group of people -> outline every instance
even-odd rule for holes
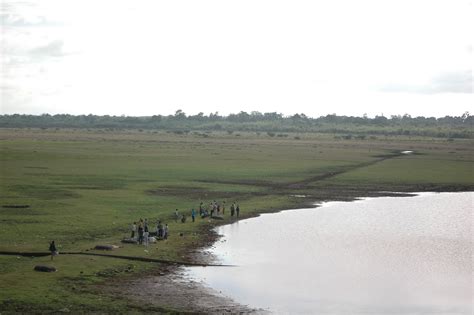
[[[142,245],[148,246],[150,242],[154,242],[159,239],[167,240],[169,233],[169,229],[168,224],[164,224],[158,219],[153,229],[147,218],[144,219],[140,218],[138,222],[133,222],[130,227],[131,233],[130,240],[139,244]],[[200,202],[198,215],[202,218],[210,217],[213,218],[221,218],[225,214],[226,202],[219,203],[215,200],[210,203],[208,207],[204,206],[204,202]],[[240,209],[239,205],[233,202],[230,208],[230,213],[231,217],[239,217],[240,213]],[[182,223],[186,223],[186,215],[184,214],[180,215],[178,209],[176,209],[174,215],[175,222],[181,221]],[[48,248],[51,253],[51,261],[58,253],[55,242],[53,240]],[[192,222],[195,222],[196,216],[197,214],[194,208],[191,211],[191,216]]]
[[[203,202],[200,203],[199,208],[199,215],[203,218],[209,216],[213,217],[216,216],[220,216],[225,214],[226,204],[225,200],[221,203],[218,203],[218,202],[214,200],[214,201],[210,203],[208,207],[205,207]],[[235,214],[238,218],[239,217],[240,209],[239,205],[234,202],[233,203],[230,208],[231,213],[230,214],[232,218]],[[192,209],[192,212],[194,212],[194,209]]]
[[[201,201],[199,206],[199,210],[198,214],[193,207],[190,213],[192,222],[195,222],[197,214],[202,218],[210,217],[213,218],[224,218],[222,217],[225,213],[226,203],[224,200],[221,204],[215,200],[207,206]],[[175,222],[181,221],[181,223],[185,223],[187,218],[185,214],[180,214],[177,208],[176,210],[175,208],[174,217]],[[230,208],[230,214],[233,218],[235,214],[239,218],[240,212],[240,206],[234,202]]]
[[[130,239],[135,243],[147,245],[151,242],[161,239],[166,240],[169,234],[169,229],[168,224],[164,224],[158,219],[153,229],[147,218],[141,219],[137,222],[133,222],[130,227],[131,233]],[[197,214],[202,218],[210,217],[222,219],[226,209],[226,204],[225,200],[220,203],[214,200],[207,206],[205,206],[204,202],[200,202],[198,213],[193,207],[190,213],[192,222],[195,222]],[[239,217],[240,213],[240,206],[234,201],[230,207],[230,217]],[[177,208],[175,209],[174,216],[174,221],[177,222],[185,223],[187,218],[185,213],[180,214]]]
[[[164,239],[165,241],[168,237],[169,231],[168,224],[162,224],[161,220],[157,220],[154,231],[150,226],[150,224],[147,218],[144,219],[140,218],[139,222],[134,222],[131,226],[131,239],[135,241],[139,244],[143,244],[146,246],[152,241],[159,239]]]

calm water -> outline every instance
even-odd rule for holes
[[[392,197],[372,198],[351,202],[329,202],[316,209],[304,209],[264,215],[218,228],[218,232],[224,236],[211,250],[222,263],[235,264],[239,267],[187,268],[188,275],[238,302],[277,313],[339,314],[343,313],[402,314],[472,314],[473,309],[472,228],[474,222],[473,211],[473,193],[423,193],[415,197]]]

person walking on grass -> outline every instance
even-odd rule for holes
[[[179,218],[179,214],[178,209],[175,209],[174,217],[176,224],[178,222]]]
[[[57,250],[54,239],[50,244],[49,246],[49,250],[51,253],[51,260],[53,260],[53,257],[57,255],[58,254]]]
[[[235,203],[233,203],[230,208],[231,212],[231,217],[233,217],[235,212]]]
[[[169,232],[168,228],[168,224],[165,224],[165,226],[163,230],[163,239],[167,240]]]
[[[195,217],[196,213],[194,207],[191,212],[192,222],[195,222]]]

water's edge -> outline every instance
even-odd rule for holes
[[[362,201],[372,199],[377,199],[377,197],[392,197],[409,196],[411,197],[427,195],[438,195],[438,192],[414,192],[409,194],[405,193],[389,192],[383,192],[376,197],[372,196],[365,197],[353,198],[350,203],[354,201]],[[285,209],[276,211],[261,213],[251,217],[258,217],[262,214],[272,213],[287,212],[291,210],[308,210],[314,208],[323,206],[326,204],[333,202],[334,201],[315,201],[309,208],[306,201],[304,208]],[[200,249],[201,253],[210,252],[213,247],[217,244],[217,241],[224,235],[219,235],[216,239],[214,243],[209,246]],[[219,228],[228,227],[236,223],[234,222],[229,224],[219,225],[213,228],[213,233],[217,234]],[[213,257],[215,263],[217,261],[221,262],[223,258]],[[251,218],[246,218],[238,221],[240,222]]]

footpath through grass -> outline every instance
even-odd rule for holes
[[[0,251],[47,251],[49,241],[55,239],[60,251],[85,251],[99,244],[114,244],[123,246],[115,254],[175,260],[189,259],[190,250],[206,243],[208,227],[232,221],[228,215],[230,204],[235,201],[240,204],[242,218],[263,212],[295,207],[319,200],[342,199],[375,194],[379,191],[456,190],[471,190],[474,186],[473,167],[473,140],[446,141],[441,139],[392,137],[374,140],[342,140],[326,134],[298,134],[284,139],[250,133],[232,134],[220,133],[175,135],[164,132],[61,130],[2,129],[0,133],[0,193]],[[35,258],[0,256],[0,311],[5,312],[57,311],[64,308],[71,311],[126,312],[141,312],[143,306],[131,304],[102,292],[99,284],[112,276],[137,276],[139,272],[150,268],[152,264],[97,257],[60,255],[52,262],[60,271],[50,274],[33,272],[34,264],[50,263],[49,257]],[[145,251],[145,247],[119,243],[122,238],[129,235],[129,225],[140,218],[147,218],[154,224],[158,218],[169,225],[170,239],[153,244]],[[191,208],[197,209],[201,200],[206,204],[214,200],[227,203],[225,220],[216,222],[198,219],[193,224],[189,218]],[[175,208],[189,217],[185,224],[173,222]],[[413,150],[416,154],[400,155],[403,150]],[[308,198],[294,197],[303,194]]]

